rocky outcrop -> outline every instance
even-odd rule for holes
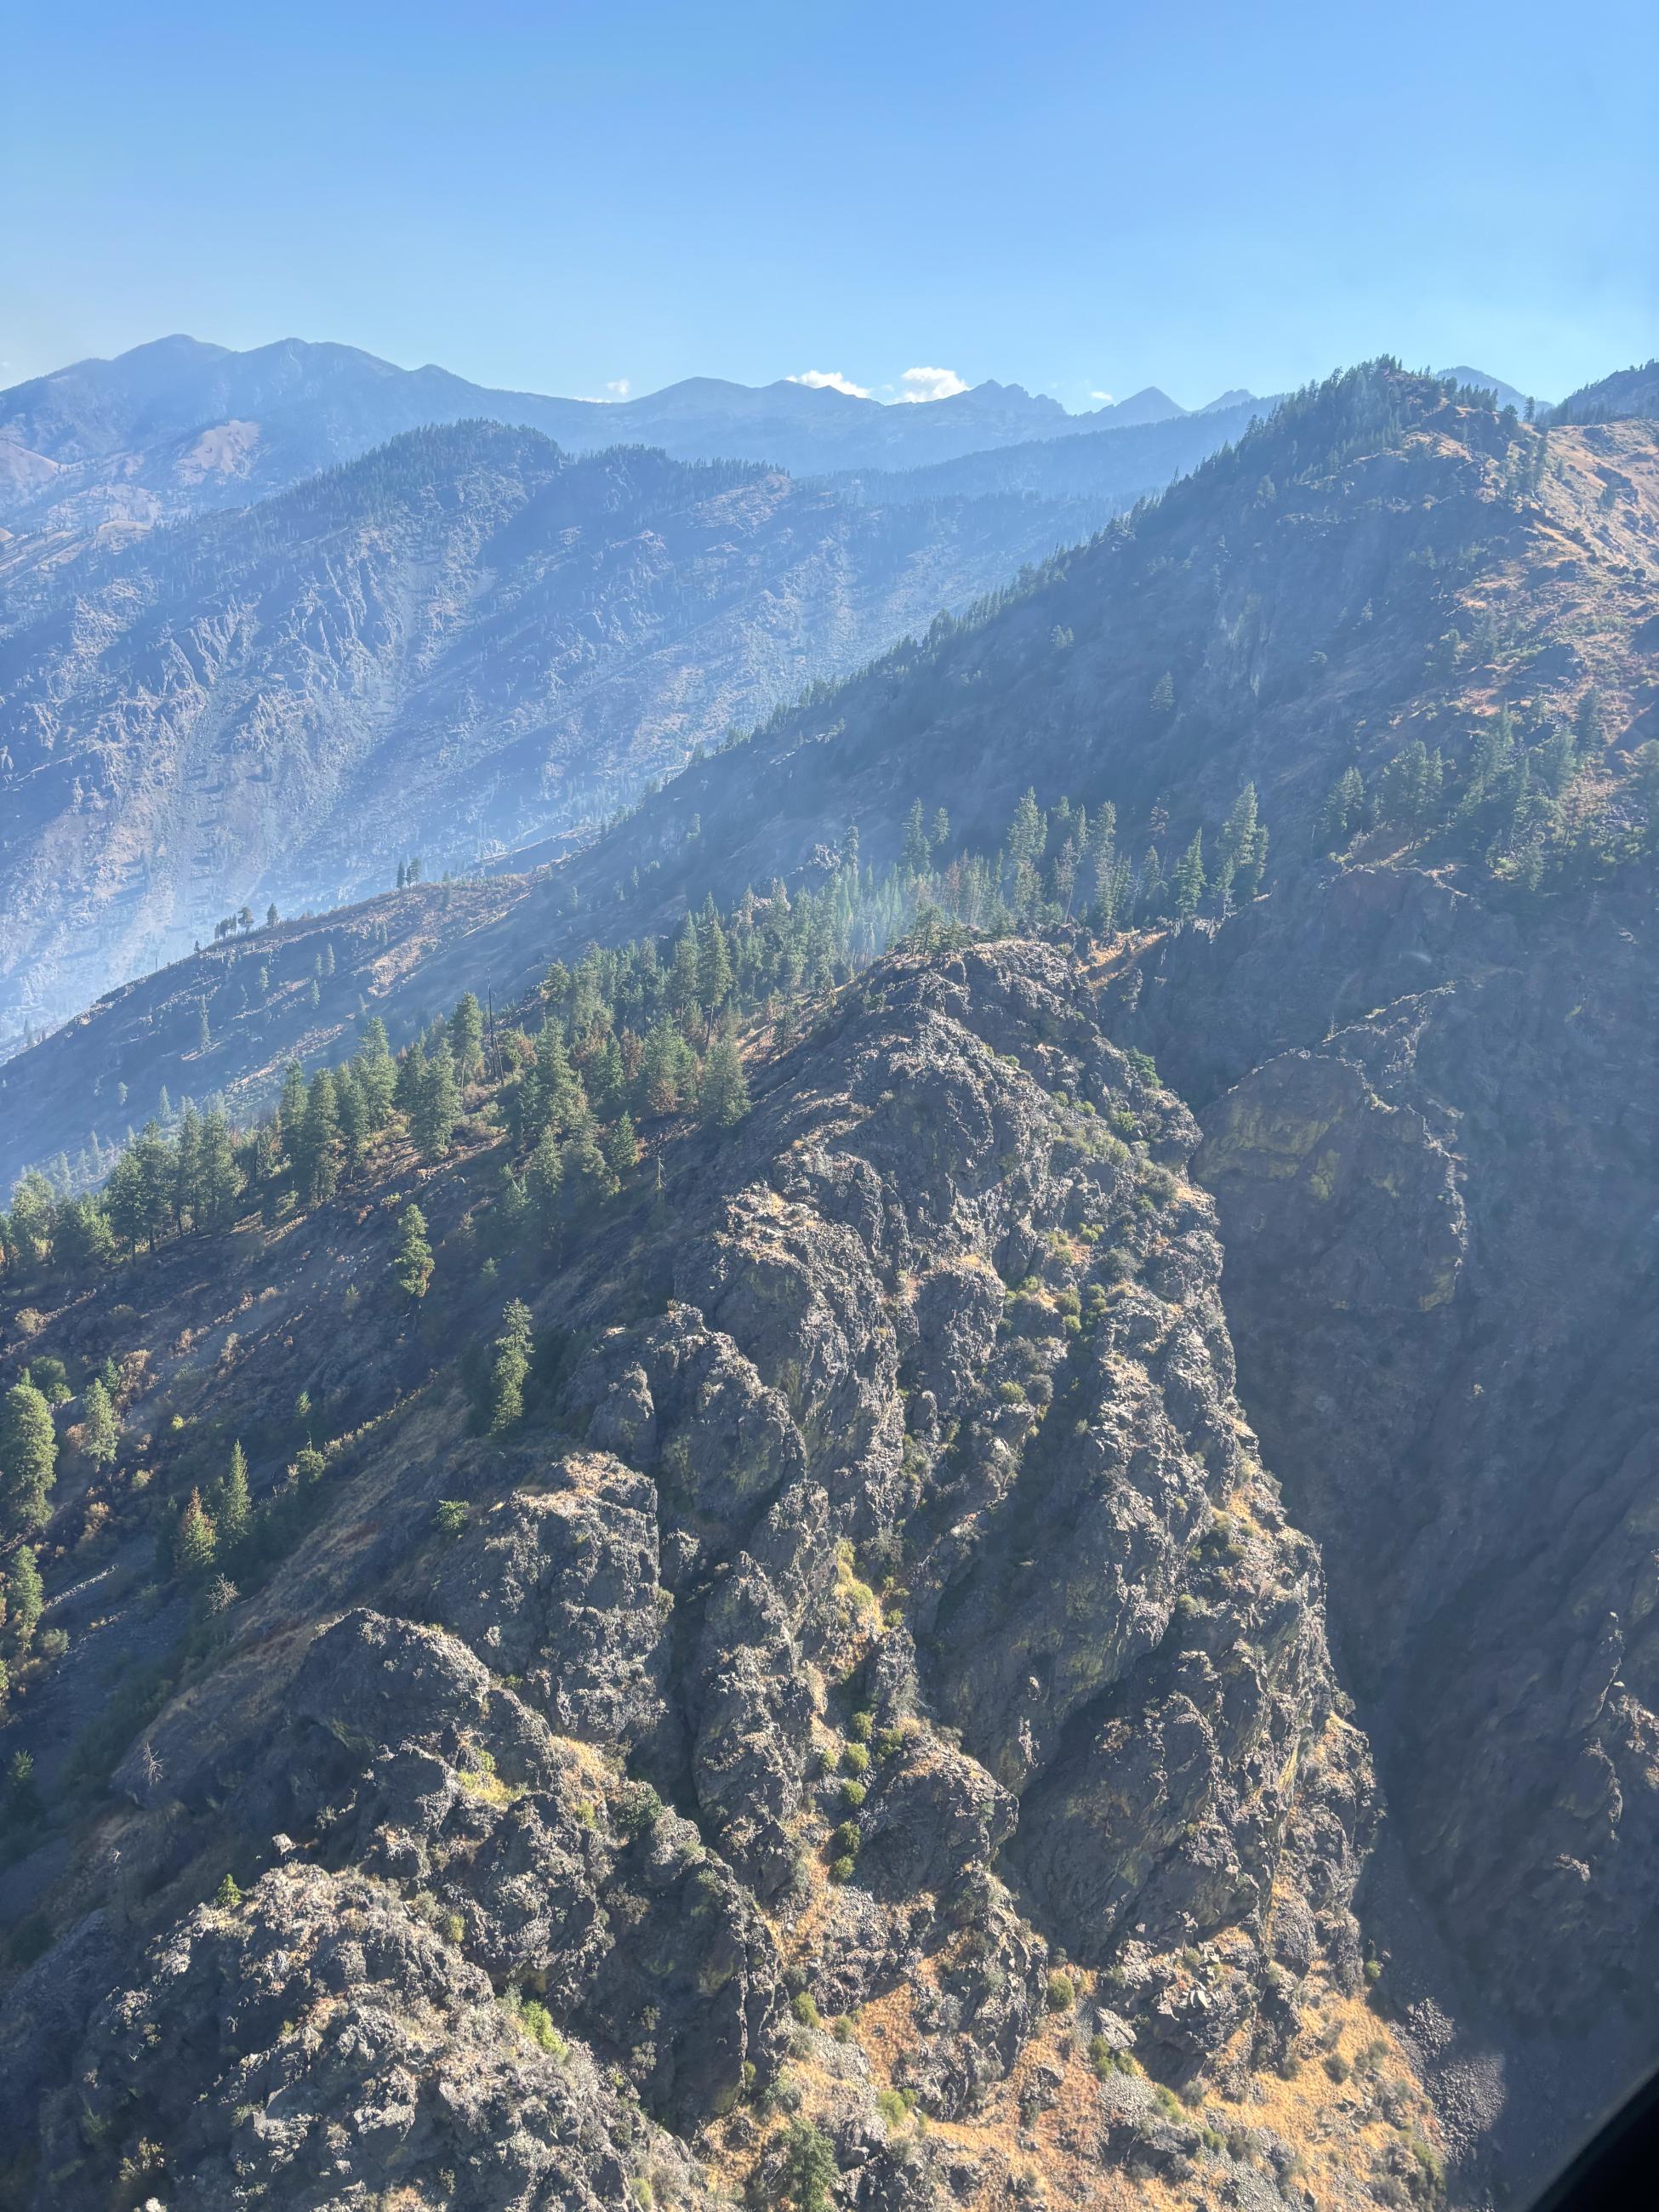
[[[1236,1400],[1211,1202],[1185,1178],[1196,1125],[1144,1069],[1103,1042],[1083,976],[1053,948],[1005,946],[883,963],[763,1075],[754,1110],[727,1139],[702,1139],[641,1277],[670,1285],[661,1311],[617,1318],[612,1270],[572,1256],[544,1291],[541,1318],[565,1345],[549,1424],[496,1455],[456,1456],[465,1508],[295,1651],[275,1733],[227,1797],[211,1765],[170,1830],[167,1898],[212,1893],[216,1864],[266,1869],[248,1889],[135,1922],[44,2112],[41,2167],[76,2205],[150,2160],[173,2203],[342,2205],[397,2184],[463,2204],[623,2203],[641,2175],[660,2198],[702,2202],[696,2160],[787,2189],[792,2112],[831,2148],[838,2204],[898,2208],[1021,2193],[1004,2130],[1053,2149],[1056,2187],[1104,2168],[1214,2157],[1248,2190],[1251,2156],[1196,2126],[1160,2149],[1155,2082],[1239,2099],[1362,1988],[1352,1894],[1376,1814],[1364,1740],[1345,1718],[1325,1647],[1318,1556],[1283,1514]],[[941,2151],[904,2125],[911,2105],[958,2128]],[[1334,2202],[1393,2202],[1357,2168]]]

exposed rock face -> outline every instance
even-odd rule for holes
[[[1217,1198],[1244,1397],[1295,1511],[1325,1551],[1343,1653],[1364,1701],[1415,1878],[1480,1989],[1532,2028],[1595,2033],[1598,2081],[1576,2093],[1600,2102],[1607,2068],[1633,2075],[1650,2063],[1659,1847],[1652,1747],[1659,1736],[1650,1500],[1656,1430],[1652,1194],[1659,1175],[1659,1032],[1651,908],[1639,893],[1547,920],[1500,916],[1407,870],[1334,878],[1301,899],[1174,938],[1126,985],[1121,1033],[1145,1045],[1199,1110],[1205,1133],[1194,1171]]]
[[[266,1870],[242,1899],[132,1916],[73,2057],[49,2062],[39,2203],[103,2203],[115,2161],[155,2157],[171,2203],[344,2205],[395,2185],[459,2205],[624,2204],[637,2177],[672,2201],[704,2202],[698,2161],[781,2190],[792,2152],[756,2094],[805,2106],[833,2150],[843,2207],[1004,2203],[1030,2186],[1008,2130],[1070,2190],[1115,2168],[1189,2174],[1201,2156],[1249,2203],[1276,2135],[1170,2124],[1126,2053],[1162,2080],[1238,2099],[1293,2046],[1316,1998],[1334,2051],[1362,1984],[1351,1896],[1376,1812],[1364,1740],[1337,1709],[1315,1547],[1286,1522],[1236,1401],[1211,1203],[1184,1178],[1197,1127],[1183,1108],[1101,1038],[1085,981],[1056,950],[1010,945],[877,967],[818,1032],[768,1070],[754,1111],[725,1145],[705,1144],[660,1263],[666,1311],[620,1319],[608,1279],[565,1268],[543,1305],[570,1347],[546,1442],[474,1463],[466,1529],[422,1544],[306,1642],[276,1701],[282,1722],[234,1786],[209,1763],[189,1814],[175,1808],[157,1876],[200,1897],[227,1856]],[[1377,2114],[1416,2109],[1372,2044],[1364,2098],[1323,2123],[1322,2158]],[[1332,2203],[1396,2202],[1359,2136],[1333,2167]],[[908,2101],[962,2125],[938,2151],[902,2127]],[[266,1602],[286,1616],[308,1601],[298,1563]],[[227,1713],[225,1760],[248,1754]]]

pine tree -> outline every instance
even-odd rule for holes
[[[1358,767],[1350,764],[1327,798],[1318,826],[1317,839],[1322,850],[1334,853],[1346,845],[1362,822],[1365,796],[1363,779]]]
[[[320,1203],[332,1197],[337,1190],[342,1148],[333,1074],[328,1068],[319,1070],[309,1085],[305,1110],[295,1143],[290,1148],[296,1182],[307,1204]]]
[[[217,1551],[216,1534],[214,1522],[204,1506],[198,1491],[193,1488],[174,1532],[173,1555],[174,1571],[182,1577],[194,1581],[203,1577],[214,1567]]]
[[[935,855],[942,855],[949,846],[951,830],[950,818],[946,809],[942,805],[936,811],[930,835],[931,846]]]
[[[430,1163],[442,1157],[448,1150],[460,1111],[460,1101],[451,1048],[446,1038],[427,1060],[420,1091],[411,1112],[411,1133],[422,1158]]]
[[[44,1394],[26,1378],[15,1384],[6,1395],[3,1414],[0,1416],[0,1535],[7,1536],[43,1527],[49,1518],[48,1498],[55,1480],[57,1443],[51,1410]]]
[[[173,1146],[172,1188],[169,1208],[174,1219],[181,1226],[187,1217],[195,1226],[195,1204],[199,1167],[201,1123],[192,1103],[188,1105],[182,1115]]]
[[[280,919],[277,908],[274,902],[268,905],[265,919],[267,927],[276,927]]]
[[[26,1651],[33,1639],[44,1609],[44,1589],[33,1547],[21,1545],[13,1558],[6,1583],[6,1613],[18,1651]]]
[[[526,1189],[544,1237],[550,1235],[557,1218],[564,1179],[563,1149],[550,1127],[544,1129],[528,1163],[526,1172]]]
[[[625,1182],[638,1164],[640,1147],[633,1121],[624,1109],[604,1139],[602,1146],[607,1164],[620,1182]]]
[[[710,1018],[718,1012],[730,996],[735,981],[727,941],[717,915],[709,915],[703,925],[700,948],[698,991],[699,1002]]]
[[[717,1038],[705,1062],[699,1092],[699,1116],[708,1125],[724,1127],[733,1126],[749,1109],[750,1099],[745,1076],[735,1043],[729,1038]]]
[[[9,1218],[12,1237],[30,1265],[45,1258],[50,1243],[56,1202],[50,1183],[38,1170],[30,1170],[15,1188]]]
[[[1257,795],[1253,782],[1245,784],[1228,816],[1218,841],[1218,862],[1215,881],[1220,908],[1225,912],[1234,888],[1245,903],[1254,899],[1259,890],[1267,854],[1267,832],[1259,820]]]
[[[104,1467],[114,1462],[118,1449],[118,1425],[108,1391],[100,1379],[94,1378],[88,1384],[83,1395],[83,1413],[82,1424],[82,1449],[94,1466]]]
[[[246,1183],[237,1161],[228,1122],[222,1108],[211,1108],[203,1121],[192,1211],[198,1229],[210,1234],[227,1231],[235,1218],[237,1204]]]
[[[426,1295],[434,1268],[434,1257],[427,1239],[427,1222],[420,1208],[412,1203],[404,1208],[398,1223],[398,1239],[392,1260],[392,1275],[402,1289],[413,1298],[421,1299]]]
[[[234,1443],[228,1472],[216,1489],[211,1513],[220,1547],[226,1552],[234,1550],[246,1534],[251,1525],[252,1511],[246,1455],[240,1440]]]
[[[902,859],[904,867],[913,875],[920,875],[927,870],[930,854],[921,801],[918,797],[913,803],[907,818]]]
[[[277,1121],[284,1151],[292,1160],[302,1126],[307,1102],[307,1087],[303,1072],[297,1060],[292,1060],[285,1068],[277,1112]]]
[[[1151,695],[1150,703],[1152,713],[1160,718],[1166,718],[1174,713],[1175,697],[1172,674],[1166,671],[1157,681]]]
[[[489,1434],[500,1436],[516,1425],[523,1416],[523,1389],[530,1370],[532,1344],[531,1312],[522,1300],[513,1299],[504,1311],[502,1333],[496,1341],[491,1382]]]
[[[676,940],[669,982],[669,1000],[672,1007],[683,1021],[689,1021],[698,1007],[701,981],[699,951],[696,925],[689,915]]]
[[[397,1067],[391,1055],[383,1020],[374,1016],[365,1024],[362,1043],[355,1060],[358,1081],[368,1110],[371,1127],[377,1131],[385,1127],[392,1111],[398,1078]]]
[[[197,1050],[200,1053],[206,1053],[210,1048],[212,1042],[208,1003],[205,998],[198,1003]]]
[[[458,1078],[462,1083],[473,1081],[482,1071],[483,1024],[482,1009],[475,994],[468,990],[458,1002],[448,1023],[448,1040]]]
[[[1176,913],[1178,918],[1186,919],[1197,914],[1206,886],[1202,850],[1202,830],[1194,832],[1194,837],[1177,864],[1174,877]]]
[[[52,1243],[54,1263],[74,1277],[86,1278],[112,1264],[115,1257],[114,1239],[106,1210],[93,1198],[85,1194],[59,1206],[54,1218]]]

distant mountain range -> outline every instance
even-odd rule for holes
[[[1110,501],[945,498],[889,508],[844,500],[752,462],[684,463],[641,447],[571,458],[536,432],[477,422],[422,429],[251,508],[72,540],[44,532],[0,550],[0,1045],[73,1012],[113,982],[188,948],[228,910],[331,903],[390,883],[400,857],[419,852],[434,874],[553,832],[590,830],[643,784],[825,678],[838,677],[1109,519]]]
[[[799,474],[923,465],[987,449],[1182,420],[1188,412],[1156,388],[1081,416],[1070,416],[1054,398],[993,381],[933,403],[893,405],[785,379],[757,389],[707,377],[686,380],[647,397],[616,404],[486,389],[433,366],[408,371],[352,348],[290,340],[242,353],[175,335],[106,360],[89,360],[0,392],[0,523],[15,531],[122,520],[145,522],[250,502],[416,427],[480,418],[538,430],[578,453],[626,444],[651,445],[684,460],[737,458],[764,461]],[[1249,395],[1229,393],[1214,404],[1231,408]]]

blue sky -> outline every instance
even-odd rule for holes
[[[1548,397],[1659,349],[1659,13],[1650,3],[1211,6],[908,4],[433,7],[411,0],[228,7],[59,0],[11,12],[0,102],[0,383],[179,329],[239,347],[289,335],[351,342],[409,366],[432,360],[487,383],[592,395],[708,373],[752,382],[819,369],[887,395],[918,365],[1049,390],[1073,409],[1156,381],[1190,404],[1235,383],[1268,392],[1380,350],[1425,367],[1469,362]]]

